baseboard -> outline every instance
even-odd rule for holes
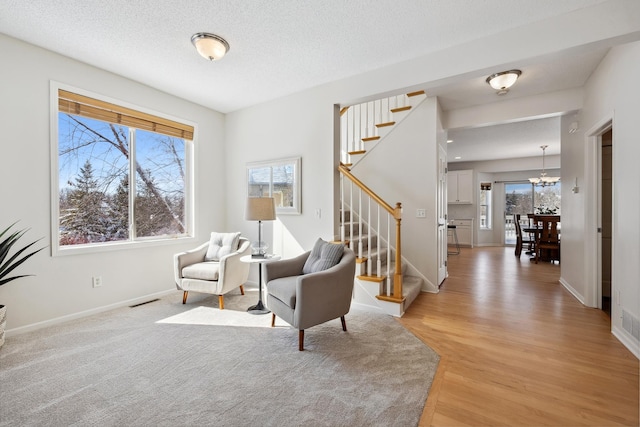
[[[611,332],[636,358],[640,359],[640,344],[629,334],[624,330],[617,327],[613,327]]]
[[[55,318],[20,327],[6,330],[6,336],[8,337],[40,329],[73,320],[85,317],[121,307],[133,305],[148,301],[152,299],[159,298],[170,294],[176,292],[175,287],[171,289],[143,296],[128,300],[122,301],[116,303],[87,310],[76,313]]]
[[[583,296],[572,287],[564,278],[560,277],[559,282],[581,303],[586,306]]]

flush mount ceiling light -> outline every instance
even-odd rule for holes
[[[195,34],[191,37],[191,41],[197,50],[199,54],[210,61],[219,60],[229,51],[230,47],[227,41],[221,37],[214,34],[201,32]]]
[[[486,81],[490,86],[496,90],[498,95],[502,95],[506,94],[511,86],[515,83],[518,78],[522,73],[520,70],[510,70],[493,74],[488,77]]]
[[[529,181],[533,184],[537,186],[541,186],[543,187],[555,185],[556,183],[560,181],[561,177],[548,177],[545,171],[545,151],[548,145],[543,145],[539,147],[543,150],[542,161],[542,170],[541,174],[539,178],[529,178]]]

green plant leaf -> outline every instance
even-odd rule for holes
[[[44,249],[44,247],[25,253],[31,247],[41,240],[41,239],[36,240],[17,250],[12,256],[7,259],[12,248],[24,235],[29,229],[25,229],[16,231],[3,238],[16,223],[14,223],[0,233],[0,286],[4,284],[22,277],[30,276],[28,275],[20,275],[9,277],[7,277],[12,271],[34,255]]]

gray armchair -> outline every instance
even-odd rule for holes
[[[304,351],[304,330],[327,321],[341,317],[342,329],[346,331],[345,315],[349,312],[351,303],[355,274],[355,254],[349,248],[344,248],[341,258],[336,265],[321,271],[304,274],[305,264],[312,253],[311,251],[291,259],[265,264],[266,300],[267,307],[272,311],[272,328],[275,324],[275,315],[299,330],[299,350]]]
[[[213,232],[210,242],[206,242],[192,250],[180,253],[174,255],[174,275],[177,288],[184,291],[183,296],[183,304],[186,304],[187,296],[189,291],[219,295],[219,308],[224,310],[224,294],[239,287],[243,296],[244,294],[243,284],[248,280],[250,264],[240,261],[241,257],[252,254],[249,239],[240,237],[239,233],[217,233]]]

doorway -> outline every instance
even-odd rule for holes
[[[618,302],[612,265],[614,260],[613,243],[614,225],[612,221],[614,214],[613,195],[614,185],[612,172],[614,167],[613,155],[615,150],[613,117],[609,116],[604,118],[585,133],[588,145],[586,152],[585,183],[587,187],[585,194],[585,281],[587,285],[585,305],[598,308],[608,313],[611,318]]]
[[[601,257],[600,261],[601,271],[601,307],[611,318],[611,298],[612,294],[611,272],[612,226],[612,165],[613,133],[611,128],[601,135],[601,157],[600,196],[600,235],[601,247],[600,251]]]

